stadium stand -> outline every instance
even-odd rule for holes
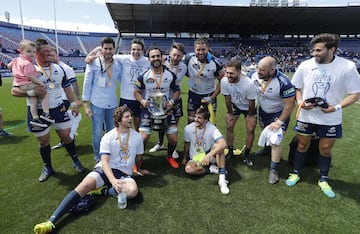
[[[287,72],[294,72],[299,63],[303,60],[310,57],[309,44],[311,37],[300,38],[296,36],[285,37],[285,36],[264,37],[263,35],[253,35],[249,37],[239,38],[219,38],[213,37],[209,39],[212,53],[224,62],[232,58],[240,59],[245,67],[253,63],[257,63],[263,56],[270,55],[276,57],[278,61],[278,65],[281,70]],[[85,67],[84,58],[89,51],[98,46],[102,37],[109,36],[116,40],[117,34],[64,31],[57,31],[60,59],[71,66],[76,70],[80,71],[84,71]],[[18,55],[17,49],[22,37],[21,25],[2,22],[0,20],[0,72],[8,74],[9,72],[6,68],[6,64]],[[186,38],[181,38],[177,37],[171,38],[145,37],[144,40],[146,49],[152,45],[157,45],[167,54],[171,44],[175,41],[183,43],[187,52],[192,52],[194,39],[190,37]],[[360,38],[356,37],[341,38],[341,43],[338,52],[340,55],[353,60],[360,68]],[[35,40],[39,38],[47,39],[55,48],[55,30],[49,29],[25,26],[24,33],[26,39]],[[122,36],[119,41],[119,53],[128,54],[132,38]]]

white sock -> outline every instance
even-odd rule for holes
[[[225,182],[225,174],[219,174],[219,182]]]

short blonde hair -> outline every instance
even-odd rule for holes
[[[19,49],[23,50],[25,47],[31,46],[35,48],[36,48],[36,43],[30,40],[27,40],[25,39],[21,41],[19,45]]]

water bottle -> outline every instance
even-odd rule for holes
[[[123,177],[121,179],[121,192],[119,193],[117,199],[118,197],[118,208],[121,209],[125,209],[127,205],[127,196],[125,188],[125,184],[126,184]]]
[[[121,209],[125,209],[127,205],[127,196],[125,191],[121,191],[118,195],[118,208]]]

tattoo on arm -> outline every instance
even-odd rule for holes
[[[77,81],[76,81],[72,83],[73,91],[75,95],[77,100],[81,100],[79,88]]]

